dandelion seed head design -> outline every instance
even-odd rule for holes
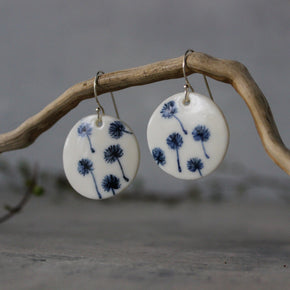
[[[109,192],[111,190],[116,190],[120,188],[121,186],[119,178],[114,175],[110,174],[105,176],[102,182],[102,186],[105,191]]]
[[[172,149],[177,149],[181,147],[183,143],[183,139],[181,135],[178,133],[172,133],[171,136],[170,134],[166,140],[168,146]]]
[[[161,148],[157,147],[153,149],[152,152],[153,157],[157,164],[158,165],[162,165],[162,166],[166,164],[166,160],[164,151]]]
[[[187,129],[186,131],[180,119],[175,115],[178,111],[176,103],[172,100],[164,104],[160,112],[163,118],[172,119],[170,118],[175,118],[179,123],[185,135],[187,135]]]
[[[77,168],[79,173],[84,176],[88,174],[91,171],[93,171],[93,164],[91,160],[83,158],[84,159],[79,160],[78,163],[78,168]]]
[[[193,137],[195,141],[200,141],[205,142],[209,139],[211,134],[210,133],[209,129],[206,126],[202,125],[197,125],[192,132]]]
[[[164,104],[160,112],[162,115],[162,117],[167,118],[172,118],[174,114],[176,114],[178,110],[177,111],[177,107],[174,101],[172,100],[173,101],[169,101],[169,102]]]
[[[204,168],[204,165],[201,159],[197,158],[191,158],[191,159],[187,161],[187,167],[189,171],[194,172],[197,170],[199,171]]]
[[[125,126],[119,121],[115,121],[111,123],[109,127],[109,133],[112,138],[117,139],[118,139],[123,136],[125,130]]]
[[[78,128],[77,131],[79,136],[83,137],[88,136],[92,134],[92,126],[88,123],[81,123]]]
[[[118,159],[122,157],[124,153],[122,148],[121,148],[119,144],[115,145],[110,145],[106,150],[105,148],[104,154],[104,158],[107,163],[113,163]]]
[[[168,145],[171,149],[176,150],[177,159],[178,171],[181,172],[182,172],[182,169],[180,164],[179,155],[179,149],[182,145],[183,143],[183,139],[179,133],[173,133],[167,137],[166,141]]]

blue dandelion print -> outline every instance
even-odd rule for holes
[[[122,122],[118,121],[115,121],[111,123],[109,127],[109,134],[112,138],[117,139],[121,138],[122,137],[124,133],[129,134],[134,134],[126,129]]]
[[[208,154],[206,152],[205,145],[204,147],[204,142],[208,141],[211,135],[209,130],[206,126],[202,125],[197,125],[192,132],[193,137],[195,141],[201,141],[202,147],[206,158],[210,158]]]
[[[179,150],[183,144],[183,140],[182,136],[178,133],[172,133],[171,136],[170,134],[166,140],[167,144],[168,145],[170,149],[175,150],[177,155],[177,159],[178,171],[181,172],[182,170],[180,165],[179,154]]]
[[[104,158],[107,163],[111,163],[111,164],[117,161],[120,167],[124,179],[127,183],[129,180],[130,179],[126,177],[124,171],[123,167],[120,161],[120,159],[123,155],[124,154],[123,150],[119,144],[115,145],[110,145],[104,152]]]
[[[93,162],[91,160],[83,158],[84,159],[79,160],[78,163],[78,171],[81,175],[86,176],[87,174],[91,174],[99,199],[102,199],[102,196],[100,192],[99,191],[95,177],[93,171],[94,170],[93,166]]]
[[[191,158],[191,159],[187,161],[187,167],[189,171],[193,172],[198,171],[200,175],[201,176],[202,176],[202,172],[201,171],[204,167],[204,165],[201,159],[197,158]]]
[[[87,137],[89,144],[91,152],[94,153],[95,151],[95,150],[92,146],[91,140],[90,137],[92,134],[92,126],[88,123],[81,123],[77,130],[79,136],[82,137]]]
[[[185,135],[186,134],[187,136],[187,130],[185,130],[183,125],[181,121],[176,115],[178,111],[175,101],[169,101],[169,102],[164,104],[160,112],[161,113],[163,118],[169,118],[167,119],[175,118],[179,123]]]
[[[119,189],[121,187],[119,178],[114,175],[110,174],[105,176],[102,182],[102,186],[104,190],[108,192],[112,191],[112,194],[115,195],[115,190]]]
[[[161,148],[157,147],[152,150],[152,155],[157,164],[158,165],[162,165],[163,167],[166,163],[166,159],[164,151]]]

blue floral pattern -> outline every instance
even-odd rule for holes
[[[153,159],[158,166],[167,173],[177,178],[184,179],[196,179],[204,176],[212,172],[222,161],[228,147],[228,139],[229,135],[227,123],[223,115],[216,104],[204,96],[193,92],[189,92],[190,103],[185,105],[184,100],[187,92],[181,92],[170,97],[161,103],[153,113],[148,123],[147,130],[147,140]]]
[[[178,171],[181,172],[182,170],[180,165],[179,154],[179,150],[183,144],[183,140],[182,136],[178,133],[172,133],[171,136],[170,134],[166,140],[166,142],[170,149],[175,150],[177,155],[177,159]]]
[[[163,118],[169,118],[167,119],[175,118],[179,123],[185,135],[187,135],[188,134],[183,125],[181,121],[176,115],[178,113],[178,109],[176,104],[175,101],[172,100],[167,103],[164,104],[160,112]]]
[[[164,166],[166,163],[166,159],[165,154],[163,150],[161,148],[157,147],[152,150],[152,155],[157,164],[157,165],[161,165]]]
[[[104,128],[94,129],[95,119],[90,117],[82,119],[76,126],[74,130],[78,133],[71,136],[71,138],[84,138],[84,141],[88,143],[90,151],[84,151],[84,155],[82,157],[75,160],[76,164],[76,169],[79,174],[84,177],[90,176],[95,187],[88,186],[88,190],[86,194],[86,186],[83,190],[75,181],[70,184],[81,194],[90,198],[99,197],[97,198],[102,199],[110,196],[111,195],[104,192],[111,193],[113,197],[117,192],[117,190],[127,187],[125,183],[130,181],[130,177],[125,173],[128,160],[124,158],[126,151],[121,147],[129,145],[133,146],[134,142],[137,146],[136,150],[132,146],[134,157],[138,151],[138,145],[136,144],[136,140],[128,139],[121,140],[119,144],[113,144],[114,140],[124,138],[125,135],[135,135],[128,127],[120,121],[108,116],[103,118],[107,118]],[[106,173],[103,179],[98,179],[95,173],[96,169],[93,167],[96,167],[98,171],[104,168]],[[72,147],[71,145],[67,148],[74,148],[78,151],[82,150],[82,147],[77,146],[79,142],[74,142]],[[107,145],[104,145],[101,139],[97,139],[97,136],[104,136]],[[127,173],[131,173],[135,169],[130,167]],[[99,130],[104,130],[100,135],[98,135]],[[115,166],[110,165],[115,163],[119,165]],[[69,160],[67,156],[65,160]],[[65,169],[66,173],[70,173]],[[125,182],[121,182],[122,178]],[[95,190],[97,194],[94,195]],[[68,176],[69,181],[71,181]]]
[[[113,195],[115,195],[115,190],[119,189],[121,186],[119,178],[114,175],[110,174],[105,176],[102,182],[102,186],[104,190],[108,192],[112,191]]]
[[[100,192],[99,191],[96,180],[95,176],[93,172],[94,168],[93,167],[93,163],[90,159],[84,158],[78,161],[78,165],[77,167],[78,171],[81,175],[86,176],[87,174],[91,174],[96,190],[98,195],[99,199],[102,199],[102,196]]]
[[[182,173],[182,168],[181,166],[179,150],[180,150],[182,146],[184,141],[180,133],[176,132],[170,134],[166,139],[166,143],[169,147],[171,149],[176,151],[177,165],[178,171]],[[201,142],[202,148],[205,156],[208,160],[210,158],[205,149],[204,142],[206,142],[210,139],[211,135],[209,128],[204,125],[199,125],[194,127],[192,134],[194,141]],[[200,176],[203,176],[202,171],[205,165],[201,158],[195,157],[189,159],[186,164],[187,168],[191,172],[198,172]],[[166,163],[165,152],[159,147],[155,147],[152,151],[153,158],[158,165],[165,165]],[[169,104],[170,102],[166,103],[167,107],[171,107],[171,111],[175,113],[174,104]]]
[[[87,137],[89,144],[91,152],[94,153],[95,151],[95,150],[92,146],[91,140],[90,137],[92,133],[92,126],[88,123],[81,123],[79,127],[77,129],[78,135],[81,137]]]
[[[109,127],[109,134],[112,138],[117,139],[121,138],[122,137],[124,133],[129,134],[133,134],[133,133],[127,130],[121,121],[115,121],[111,123]]]
[[[117,145],[110,145],[104,152],[104,158],[107,163],[111,163],[111,164],[117,161],[121,170],[123,177],[123,178],[127,183],[129,180],[130,179],[126,177],[124,171],[123,167],[120,161],[120,159],[124,154],[123,150],[119,144],[115,144]]]
[[[202,147],[205,155],[208,159],[210,158],[208,154],[206,152],[205,145],[204,147],[204,142],[208,141],[211,135],[209,130],[206,126],[202,125],[197,125],[192,132],[192,135],[195,141],[201,141]]]
[[[183,144],[183,139],[179,132],[174,132],[167,137],[166,142],[169,148],[176,151],[177,164],[178,172],[182,172],[180,160],[179,151]],[[203,151],[206,158],[208,159],[210,158],[205,149],[204,142],[207,142],[210,138],[211,134],[209,129],[204,125],[198,125],[193,129],[192,134],[194,141],[201,141]],[[199,175],[202,176],[202,170],[205,165],[201,158],[196,157],[188,160],[186,164],[189,171],[194,172],[198,171]],[[165,165],[166,161],[165,152],[159,147],[155,147],[152,151],[153,158],[158,165]],[[169,104],[173,102],[173,101],[170,102],[165,104],[166,105],[166,109],[170,107],[172,112],[175,112],[174,104]]]
[[[187,167],[189,171],[193,172],[198,171],[200,175],[201,176],[202,176],[202,172],[201,171],[204,167],[204,165],[201,159],[197,158],[191,158],[191,159],[187,161]]]

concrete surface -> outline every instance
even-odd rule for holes
[[[218,204],[185,202],[174,206],[149,202],[124,202],[117,199],[112,202],[92,202],[80,200],[66,200],[60,205],[53,204],[44,198],[34,198],[22,213],[0,227],[0,289],[14,289],[290,289],[290,206],[279,203],[224,203]]]

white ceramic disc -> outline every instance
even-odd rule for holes
[[[136,175],[139,165],[140,154],[137,140],[130,127],[122,121],[113,117],[104,115],[102,118],[102,124],[99,128],[96,124],[97,120],[97,115],[91,115],[82,119],[76,123],[69,133],[66,139],[63,151],[63,165],[66,176],[72,187],[79,193],[87,198],[96,199],[103,199],[111,197],[120,192],[129,186]]]
[[[147,129],[147,138],[150,151],[155,161],[164,171],[173,176],[180,179],[196,179],[207,175],[216,169],[223,160],[228,147],[229,139],[229,132],[227,123],[223,114],[217,105],[208,97],[195,93],[189,93],[190,102],[187,106],[183,104],[185,92],[171,96],[159,105],[150,118]]]

